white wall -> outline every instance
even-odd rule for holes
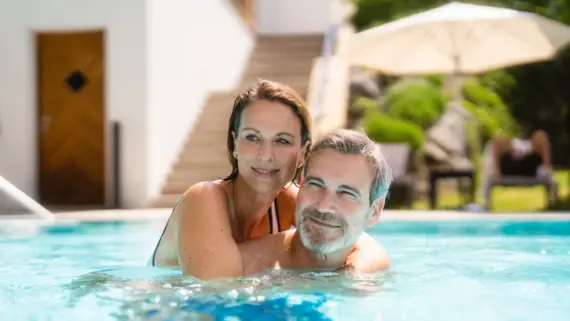
[[[147,165],[149,178],[147,186],[147,195],[151,199],[157,196],[168,173],[176,159],[209,93],[233,88],[238,83],[253,45],[253,38],[237,14],[227,0],[190,1],[186,0],[150,0],[148,4],[148,93],[148,109],[149,147],[147,151],[148,161]]]
[[[254,41],[227,0],[191,1],[179,0],[49,0],[20,0],[16,1],[0,1],[0,174],[32,197],[37,199],[36,102],[36,74],[34,33],[38,31],[106,29],[106,115],[109,122],[116,120],[122,124],[121,201],[125,207],[144,207],[159,191],[163,181],[191,129],[208,93],[233,87],[237,82]]]
[[[328,27],[331,15],[333,9],[332,4],[337,0],[258,0],[256,3],[256,29],[259,34],[307,34],[324,33]]]
[[[135,205],[146,191],[146,179],[144,175],[146,169],[145,146],[147,127],[145,110],[146,104],[144,93],[147,85],[145,67],[146,55],[145,32],[146,7],[142,0],[19,0],[17,1],[0,1],[0,108],[2,113],[0,140],[0,175],[2,175],[33,198],[37,198],[36,103],[35,31],[102,29],[106,29],[106,113],[109,120],[119,120],[123,126],[122,176],[123,186],[122,190],[124,203]]]

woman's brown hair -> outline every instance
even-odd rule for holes
[[[289,106],[296,115],[301,123],[301,147],[308,141],[311,141],[311,118],[304,101],[296,91],[288,86],[277,82],[266,80],[259,80],[255,85],[236,97],[229,121],[227,136],[227,153],[229,161],[232,167],[232,172],[222,180],[226,181],[233,181],[237,178],[238,172],[238,162],[234,155],[235,146],[233,133],[237,134],[240,124],[242,114],[246,107],[255,102],[262,100],[280,103]],[[300,166],[297,170],[292,182],[298,183],[301,175],[303,166]]]

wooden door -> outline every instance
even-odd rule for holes
[[[105,206],[106,175],[105,166],[105,125],[104,100],[104,32],[92,32],[53,33],[39,34],[37,38],[38,58],[38,86],[39,180],[40,201],[46,205],[85,206]]]

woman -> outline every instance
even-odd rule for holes
[[[236,98],[229,121],[227,143],[228,157],[233,169],[230,175],[221,180],[198,183],[188,189],[177,203],[167,223],[151,259],[153,266],[181,268],[184,274],[204,279],[243,276],[241,256],[236,244],[252,238],[266,235],[288,229],[294,224],[297,188],[293,183],[298,180],[311,140],[311,123],[309,113],[303,101],[293,89],[275,82],[262,81]]]

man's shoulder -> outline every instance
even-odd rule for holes
[[[359,239],[357,245],[358,251],[358,255],[355,255],[347,264],[348,267],[362,273],[374,273],[388,268],[391,266],[391,262],[387,252],[386,251],[379,242],[367,233],[363,233]]]

